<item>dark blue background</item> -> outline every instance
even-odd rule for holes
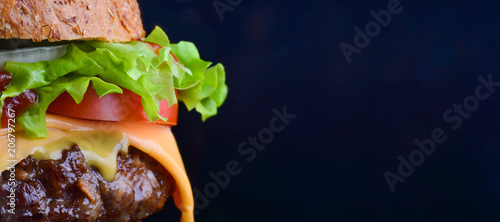
[[[173,42],[184,40],[195,42],[204,59],[222,63],[226,66],[229,95],[218,115],[202,124],[198,114],[181,109],[179,124],[174,130],[193,187],[201,190],[210,181],[209,172],[223,170],[228,161],[236,159],[244,170],[224,188],[197,217],[197,221],[500,221],[500,193],[500,92],[492,93],[456,131],[441,118],[444,112],[474,93],[478,76],[486,77],[491,73],[494,80],[500,81],[499,53],[500,45],[500,1],[447,1],[401,0],[403,11],[391,20],[360,54],[352,54],[352,63],[347,63],[339,47],[342,41],[353,44],[355,26],[363,28],[372,19],[369,11],[387,9],[387,1],[285,1],[245,0],[232,11],[224,13],[224,21],[220,20],[211,1],[191,0],[144,0],[140,2],[146,31],[151,31],[156,24],[163,27]],[[429,138],[433,129],[442,127],[449,138],[403,182],[395,185],[396,190],[392,194],[383,175],[386,170],[397,174],[399,154],[406,158],[417,148],[413,141]],[[275,134],[273,141],[249,163],[237,152],[238,145],[267,126],[273,115],[272,109],[285,107],[298,117],[282,132]],[[151,217],[148,221],[177,221],[180,216],[170,200],[165,210]]]

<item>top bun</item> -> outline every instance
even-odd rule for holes
[[[30,39],[36,42],[44,40],[52,41],[73,40],[96,40],[110,42],[127,42],[133,40],[139,40],[145,36],[137,0],[0,0],[0,38],[9,39]]]

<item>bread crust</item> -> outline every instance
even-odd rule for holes
[[[126,42],[143,38],[145,34],[143,27],[138,4],[136,0],[0,0],[0,38],[9,39],[31,39],[36,42],[44,40],[52,41],[71,40],[95,40],[111,42]]]

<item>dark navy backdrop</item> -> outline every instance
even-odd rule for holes
[[[234,10],[224,12],[222,22],[211,1],[191,0],[144,0],[140,3],[147,32],[157,25],[164,27],[172,41],[188,40],[196,43],[203,58],[222,63],[226,66],[229,97],[217,116],[202,124],[198,114],[181,109],[179,124],[174,130],[193,187],[203,192],[205,186],[213,181],[209,174],[224,170],[231,159],[240,164],[241,172],[231,177],[227,187],[209,191],[214,197],[204,201],[200,200],[198,221],[500,221],[500,92],[491,92],[489,98],[479,103],[455,131],[452,127],[459,121],[446,123],[442,113],[467,99],[473,106],[476,86],[480,83],[478,76],[487,78],[491,72],[493,81],[500,81],[500,26],[499,1],[449,1],[401,0],[399,11],[359,53],[351,55],[352,63],[347,62],[338,45],[342,42],[354,45],[355,27],[365,28],[366,23],[375,20],[369,12],[387,9],[389,0],[377,1],[312,1],[218,0]],[[274,116],[273,107],[282,110],[286,105],[288,113],[298,114],[283,131],[275,134],[273,140],[248,163],[249,154],[241,155],[237,146],[266,127]],[[398,171],[400,155],[406,161],[417,147],[413,141],[428,139],[435,128],[442,128],[447,140],[437,145],[434,152],[423,160],[412,156],[419,166],[401,169],[411,176],[404,178]],[[151,217],[148,221],[177,221],[179,216],[171,200],[165,210]],[[395,183],[393,193],[383,175],[388,170],[406,181]],[[488,93],[485,87],[480,93]]]

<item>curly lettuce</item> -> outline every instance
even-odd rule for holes
[[[122,88],[128,89],[142,97],[142,104],[146,114],[150,121],[167,120],[158,114],[161,100],[167,99],[170,107],[178,102],[174,91],[178,89],[178,99],[184,103],[189,110],[196,109],[201,115],[203,121],[217,114],[217,110],[222,104],[226,98],[228,90],[225,80],[225,73],[224,68],[220,63],[210,67],[212,63],[201,59],[197,50],[193,43],[183,42],[172,44],[162,29],[158,27],[144,40],[162,46],[157,55],[146,42],[134,41],[126,43],[112,43],[93,41],[74,42],[68,45],[66,54],[60,58],[54,60],[30,63],[5,62],[5,70],[13,74],[11,83],[0,96],[1,106],[6,98],[18,96],[26,90],[35,89],[39,97],[39,101],[25,113],[18,117],[18,121],[24,128],[28,136],[35,138],[47,136],[45,116],[50,103],[63,93],[68,92],[78,104],[81,101],[90,84],[100,97],[112,93],[122,93]],[[176,62],[171,52],[177,57],[182,64]]]

